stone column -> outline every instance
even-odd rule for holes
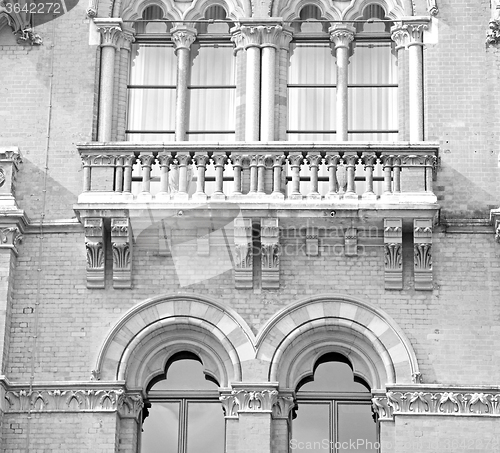
[[[354,38],[355,28],[345,24],[340,25],[336,25],[330,28],[330,40],[334,43],[336,55],[337,73],[336,108],[336,129],[337,141],[347,141],[348,137],[348,75],[349,53],[349,47]]]
[[[117,118],[116,121],[117,127],[114,135],[117,141],[125,141],[125,131],[127,127],[127,105],[126,101],[127,97],[127,86],[130,63],[131,50],[131,46],[135,39],[133,29],[124,29],[121,35],[119,57],[120,66],[118,70],[118,86],[116,91],[117,93],[117,102],[114,103],[114,110]]]
[[[423,97],[423,44],[422,39],[424,30],[427,29],[427,25],[422,23],[411,23],[406,25],[408,33],[409,67],[409,138],[410,142],[424,141],[424,120]]]
[[[407,62],[404,58],[406,56],[405,51],[408,41],[408,32],[406,26],[401,24],[391,27],[391,37],[395,44],[395,50],[398,63],[398,117],[399,127],[398,140],[404,140],[407,136],[407,113],[404,107],[406,102],[407,90],[407,85],[408,81],[406,76]]]
[[[275,100],[276,92],[276,60],[278,49],[280,35],[283,29],[280,25],[274,25],[270,26],[266,26],[262,28],[262,80],[261,103],[261,140],[266,141],[271,141],[275,140],[275,114],[276,104]]]
[[[293,36],[291,27],[283,27],[283,29],[279,36],[279,55],[277,65],[278,70],[277,79],[278,87],[277,114],[277,120],[275,136],[277,140],[287,140],[288,112],[288,90],[287,86],[288,80],[288,71],[290,60],[290,44]]]
[[[174,44],[177,58],[177,75],[176,98],[176,120],[175,133],[176,141],[185,141],[189,117],[188,86],[190,75],[190,46],[195,41],[197,32],[196,29],[185,26],[176,26],[172,31],[172,40]]]
[[[111,140],[112,128],[113,102],[115,67],[115,54],[118,41],[121,35],[122,27],[122,20],[113,18],[100,19],[96,18],[94,22],[101,35],[101,59],[99,109],[98,134],[98,141],[105,142]]]
[[[260,137],[260,84],[261,54],[260,43],[261,45],[262,26],[246,26],[244,25],[240,27],[240,34],[243,46],[246,52],[246,91],[245,114],[245,141],[258,141]]]

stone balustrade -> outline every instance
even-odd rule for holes
[[[136,201],[149,202],[188,202],[236,200],[240,202],[292,202],[387,203],[436,203],[436,198],[432,191],[433,175],[437,164],[438,145],[434,143],[370,143],[354,142],[314,144],[281,142],[257,143],[195,143],[181,142],[157,144],[120,142],[116,143],[91,143],[78,146],[83,163],[84,185],[78,203],[104,202],[115,203]]]

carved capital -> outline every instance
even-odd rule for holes
[[[423,32],[428,29],[427,23],[407,23],[406,27],[408,34],[408,47],[414,45],[418,45],[423,46]]]
[[[303,161],[303,157],[301,153],[290,153],[288,157],[288,161],[289,161],[291,167],[300,167]]]
[[[180,49],[189,49],[196,39],[197,33],[196,29],[190,27],[182,26],[175,26],[172,30],[171,38],[174,45],[175,51],[176,53]]]
[[[396,46],[396,50],[407,47],[409,40],[409,33],[406,25],[396,25],[391,28],[391,39],[395,42]]]
[[[228,159],[225,153],[214,153],[212,156],[212,160],[214,164],[215,167],[224,167],[226,164],[228,160]]]
[[[345,24],[341,25],[335,25],[329,28],[330,36],[330,40],[334,43],[335,49],[342,48],[349,48],[350,43],[354,40],[355,34],[355,28],[348,25]]]
[[[121,37],[119,41],[119,47],[127,51],[130,51],[132,43],[135,41],[134,31],[132,30],[128,30],[128,29],[122,31]]]
[[[280,45],[280,37],[283,32],[283,27],[279,25],[273,25],[271,26],[263,26],[261,30],[262,38],[261,37],[262,44],[261,42],[261,47],[272,47],[278,49]]]
[[[104,18],[94,18],[93,20],[101,36],[101,47],[112,47],[116,48],[121,37],[122,33],[122,19]]]
[[[307,161],[310,167],[318,167],[321,163],[322,162],[322,158],[320,154],[318,153],[308,153],[306,157],[307,159]]]
[[[365,169],[368,167],[374,167],[375,163],[376,163],[377,159],[376,155],[373,153],[363,153],[362,157],[362,161],[365,167]]]
[[[203,152],[201,153],[196,153],[193,159],[197,167],[201,167],[205,168],[209,161],[210,160],[207,154]]]
[[[246,49],[250,47],[260,47],[262,40],[262,26],[249,26],[243,25],[239,27],[240,33],[238,36],[238,41],[239,39],[238,45],[243,48]]]

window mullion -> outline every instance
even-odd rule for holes
[[[188,414],[188,399],[181,399],[180,402],[179,428],[179,432],[178,453],[187,453],[187,436]]]

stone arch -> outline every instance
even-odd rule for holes
[[[321,16],[331,20],[339,20],[341,17],[341,11],[334,5],[330,2],[325,0],[298,0],[298,1],[286,3],[277,1],[273,2],[273,16],[278,17],[282,17],[286,21],[298,19],[300,16],[300,12],[304,6],[311,5],[317,6],[321,12]]]
[[[268,381],[279,383],[281,389],[294,389],[302,379],[313,374],[314,365],[319,357],[329,352],[337,352],[347,357],[353,365],[354,374],[368,382],[372,389],[383,389],[386,384],[401,383],[410,383],[420,374],[415,354],[409,340],[393,319],[379,308],[362,300],[342,295],[319,295],[301,300],[286,307],[271,318],[262,329],[257,338],[257,358],[269,364]]]
[[[164,17],[171,20],[182,20],[182,14],[175,5],[174,1],[170,0],[139,0],[137,1],[125,1],[123,5],[123,10],[119,16],[126,20],[135,20],[141,18],[144,10],[149,6],[156,5],[160,7],[164,13]]]
[[[386,16],[394,20],[413,15],[413,9],[411,1],[405,0],[357,0],[352,2],[348,8],[344,10],[342,19],[348,20],[353,19],[353,20],[358,19],[363,16],[363,11],[368,5],[373,4],[381,6],[386,13]]]
[[[111,381],[116,380],[125,381],[128,388],[141,389],[153,378],[163,373],[168,360],[176,353],[186,351],[197,355],[202,361],[205,373],[216,380],[221,387],[227,387],[231,381],[241,381],[241,362],[253,359],[255,355],[254,336],[244,320],[235,312],[212,299],[191,294],[177,294],[155,297],[144,301],[124,314],[107,335],[97,358],[94,374],[103,380]]]

